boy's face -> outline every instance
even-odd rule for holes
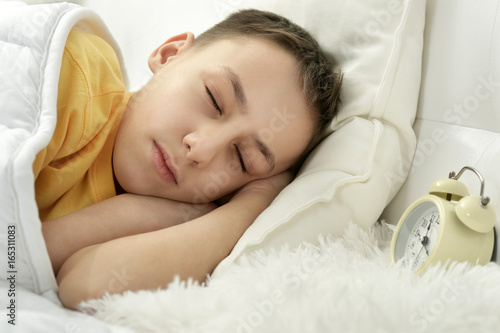
[[[156,196],[184,202],[209,202],[228,194],[252,180],[268,177],[287,170],[307,147],[313,133],[313,121],[296,74],[296,61],[284,50],[261,40],[227,40],[219,41],[198,49],[191,49],[192,39],[189,34],[168,41],[155,51],[150,58],[150,67],[155,75],[149,83],[133,96],[127,107],[117,135],[113,157],[115,177],[126,192]]]

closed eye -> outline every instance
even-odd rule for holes
[[[243,173],[246,173],[247,171],[243,158],[241,152],[240,148],[236,145],[233,146],[235,146],[235,150],[241,166]]]
[[[211,102],[216,111],[221,115],[222,115],[222,111],[214,97],[209,88],[205,85],[205,90],[207,94],[210,99]]]

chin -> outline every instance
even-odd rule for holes
[[[115,171],[115,176],[116,180],[124,191],[127,193],[137,194],[144,195],[148,195],[147,190],[148,186],[146,186],[147,182],[143,179],[134,175],[140,174],[138,173],[130,172],[130,170],[122,170],[118,168]]]

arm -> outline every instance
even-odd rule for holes
[[[119,293],[128,290],[153,289],[166,286],[177,274],[182,279],[192,278],[202,282],[230,252],[243,233],[261,212],[268,206],[283,187],[291,180],[288,176],[279,178],[272,177],[273,181],[265,180],[253,182],[233,197],[230,202],[205,215],[183,224],[153,232],[121,238],[86,248],[76,253],[65,262],[58,275],[59,297],[65,306],[75,308],[79,302],[87,299],[101,297],[104,292]]]
[[[72,254],[85,247],[122,237],[161,229],[182,223],[207,213],[215,208],[216,204],[202,204],[196,205],[178,202],[160,198],[129,194],[123,194],[98,203],[75,212],[52,220],[44,221],[42,225],[42,230],[55,274],[57,273],[62,265]]]

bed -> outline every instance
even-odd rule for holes
[[[478,267],[459,262],[446,269],[436,266],[420,276],[389,261],[389,247],[393,227],[405,209],[418,197],[427,193],[430,183],[467,164],[482,172],[496,215],[500,216],[499,192],[500,130],[498,60],[499,30],[497,22],[500,1],[449,0],[335,1],[304,0],[292,2],[281,0],[144,1],[138,2],[85,0],[74,4],[63,3],[28,5],[15,1],[0,1],[0,253],[6,253],[1,260],[0,297],[2,332],[319,332],[345,331],[360,332],[471,332],[500,332],[500,267],[494,262]],[[102,36],[118,51],[131,91],[139,88],[151,77],[145,59],[153,49],[171,35],[190,30],[198,34],[233,11],[250,7],[272,10],[286,16],[307,28],[331,56],[339,60],[345,73],[342,111],[332,124],[329,135],[308,158],[297,177],[256,220],[205,284],[176,280],[158,290],[111,295],[82,304],[83,313],[63,309],[57,297],[57,288],[41,233],[34,195],[31,164],[37,151],[47,144],[54,126],[54,108],[61,52],[68,31],[73,27]],[[473,190],[476,180],[467,178],[463,181]]]

